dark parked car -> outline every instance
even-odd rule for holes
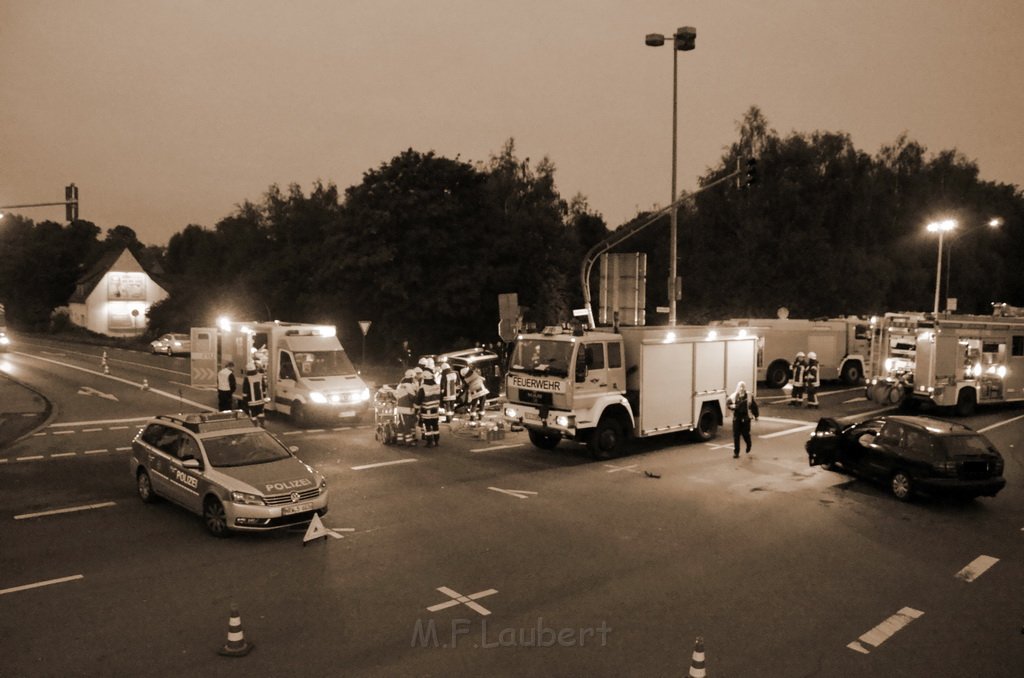
[[[845,427],[832,418],[822,418],[805,446],[811,466],[822,465],[837,467],[856,475],[886,483],[897,499],[908,501],[916,492],[953,495],[966,498],[996,495],[1006,484],[1003,474],[1004,461],[1000,453],[985,436],[962,424],[924,416],[888,416],[871,418]]]

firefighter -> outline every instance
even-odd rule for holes
[[[441,402],[444,413],[445,422],[450,422],[455,409],[457,400],[459,395],[460,383],[459,375],[453,370],[448,362],[442,362],[439,383],[441,394]]]
[[[738,458],[740,451],[740,439],[744,441],[747,455],[751,452],[752,445],[751,434],[751,417],[756,422],[759,416],[759,408],[753,393],[748,392],[744,381],[739,381],[737,385],[736,391],[728,397],[727,408],[733,411],[733,426],[734,458]]]
[[[396,409],[398,416],[398,422],[397,443],[401,445],[416,446],[415,417],[415,401],[417,389],[415,383],[415,372],[410,369],[405,372],[403,378],[396,388],[395,392],[396,398]]]
[[[439,443],[439,410],[441,395],[440,387],[436,383],[432,372],[426,369],[423,373],[422,382],[416,394],[415,405],[425,442],[426,448],[437,447]]]
[[[466,385],[466,398],[469,405],[469,418],[471,422],[481,420],[486,406],[486,398],[489,392],[485,385],[485,381],[479,370],[472,366],[465,366],[460,373]]]
[[[807,397],[807,406],[810,408],[817,408],[819,404],[817,398],[817,391],[820,386],[820,380],[819,365],[816,353],[812,351],[807,354],[807,364],[804,374],[804,384]]]
[[[806,357],[803,351],[798,351],[791,367],[792,378],[791,379],[792,391],[789,406],[802,407],[803,403],[804,392],[805,388],[804,383],[804,376],[806,369]]]
[[[254,362],[249,362],[247,366],[242,388],[246,411],[250,418],[261,427],[265,427],[265,415],[264,411],[265,403],[264,397],[265,391],[265,381],[263,375],[258,372]]]

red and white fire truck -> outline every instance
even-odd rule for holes
[[[942,407],[952,407],[958,415],[966,416],[972,413],[977,405],[1024,401],[1024,317],[941,314],[937,317],[930,314],[887,314],[879,326],[878,356],[872,356],[880,368],[866,388],[868,399],[883,403],[912,405],[926,401]],[[1005,312],[1005,307],[999,306],[996,313]]]

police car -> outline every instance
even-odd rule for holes
[[[157,415],[141,429],[132,442],[131,470],[140,499],[148,504],[158,497],[165,498],[202,517],[208,531],[216,537],[225,537],[232,531],[261,531],[309,522],[315,514],[324,515],[328,509],[328,492],[325,477],[295,457],[290,449],[269,432],[254,423],[242,411]]]

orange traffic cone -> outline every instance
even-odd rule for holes
[[[220,655],[227,656],[237,657],[247,655],[254,646],[245,640],[239,612],[236,604],[232,603],[231,608],[226,644],[218,651]]]
[[[703,637],[697,637],[692,657],[691,666],[688,675],[691,678],[706,678],[705,661],[705,657],[703,641]]]

